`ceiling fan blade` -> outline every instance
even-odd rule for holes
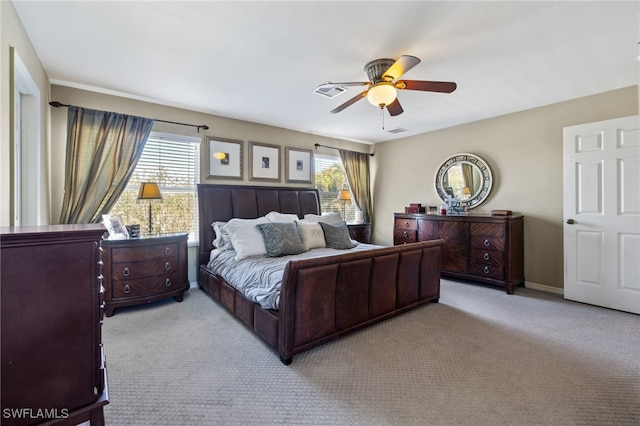
[[[368,90],[365,90],[349,100],[330,111],[332,113],[337,113],[343,110],[356,102],[361,99],[365,98],[367,94]]]
[[[420,63],[421,61],[420,59],[414,56],[407,55],[403,55],[392,65],[383,73],[382,78],[387,81],[393,81],[399,78],[408,71]]]
[[[403,113],[403,109],[400,104],[397,98],[392,102],[392,103],[386,106],[386,107],[388,111],[391,116],[395,116],[399,115]]]
[[[339,86],[366,86],[372,84],[369,82],[342,82],[336,83],[328,82],[318,86],[317,89],[324,88],[329,88]]]
[[[453,92],[457,88],[457,84],[454,82],[428,81],[409,80],[400,80],[395,83],[396,89],[427,91],[449,93]]]

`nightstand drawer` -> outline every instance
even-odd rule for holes
[[[128,280],[163,275],[176,270],[177,266],[177,256],[172,256],[172,257],[162,261],[154,260],[150,260],[139,262],[131,262],[113,263],[112,268],[112,279],[117,280]]]
[[[370,224],[347,224],[350,236],[350,238],[359,242],[369,244],[371,241],[371,228]]]
[[[113,287],[113,296],[117,298],[134,297],[160,293],[175,290],[179,285],[176,272],[168,275],[144,278],[135,280],[114,280],[112,285]]]
[[[132,262],[163,258],[171,256],[175,257],[178,252],[178,248],[177,244],[168,243],[166,244],[162,244],[143,247],[125,247],[112,249],[112,262]]]

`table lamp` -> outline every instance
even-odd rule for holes
[[[148,202],[149,208],[149,214],[148,231],[149,235],[152,235],[152,208],[151,203],[154,201],[162,201],[162,196],[158,184],[153,182],[141,182],[138,195],[138,202]]]
[[[347,221],[346,220],[346,203],[351,202],[351,198],[350,191],[347,189],[343,189],[338,192],[337,200],[341,203],[342,203],[343,210],[342,214],[343,220]]]

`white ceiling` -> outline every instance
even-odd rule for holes
[[[639,80],[639,1],[538,2],[434,1],[390,2],[368,1],[38,1],[14,0],[14,5],[52,83],[108,93],[319,135],[369,143],[385,141],[637,84]],[[361,91],[357,86],[331,100],[312,93],[319,84],[327,82],[367,81],[362,67],[370,60],[383,57],[396,58],[404,54],[417,56],[423,61],[404,75],[405,79],[455,81],[459,87],[451,94],[409,91],[398,92],[405,113],[391,118],[385,110],[384,123],[379,110],[364,99],[335,115],[328,112]],[[389,130],[404,128],[408,131],[393,135]]]

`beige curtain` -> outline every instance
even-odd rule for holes
[[[67,141],[65,187],[60,219],[60,224],[87,223],[100,223],[102,214],[108,213],[126,186],[134,170],[155,120],[145,118],[69,106],[67,129]]]
[[[370,154],[356,152],[345,150],[338,150],[344,167],[348,183],[355,202],[358,209],[363,212],[364,221],[368,223],[373,223],[373,214],[370,184],[370,168],[369,166]]]

